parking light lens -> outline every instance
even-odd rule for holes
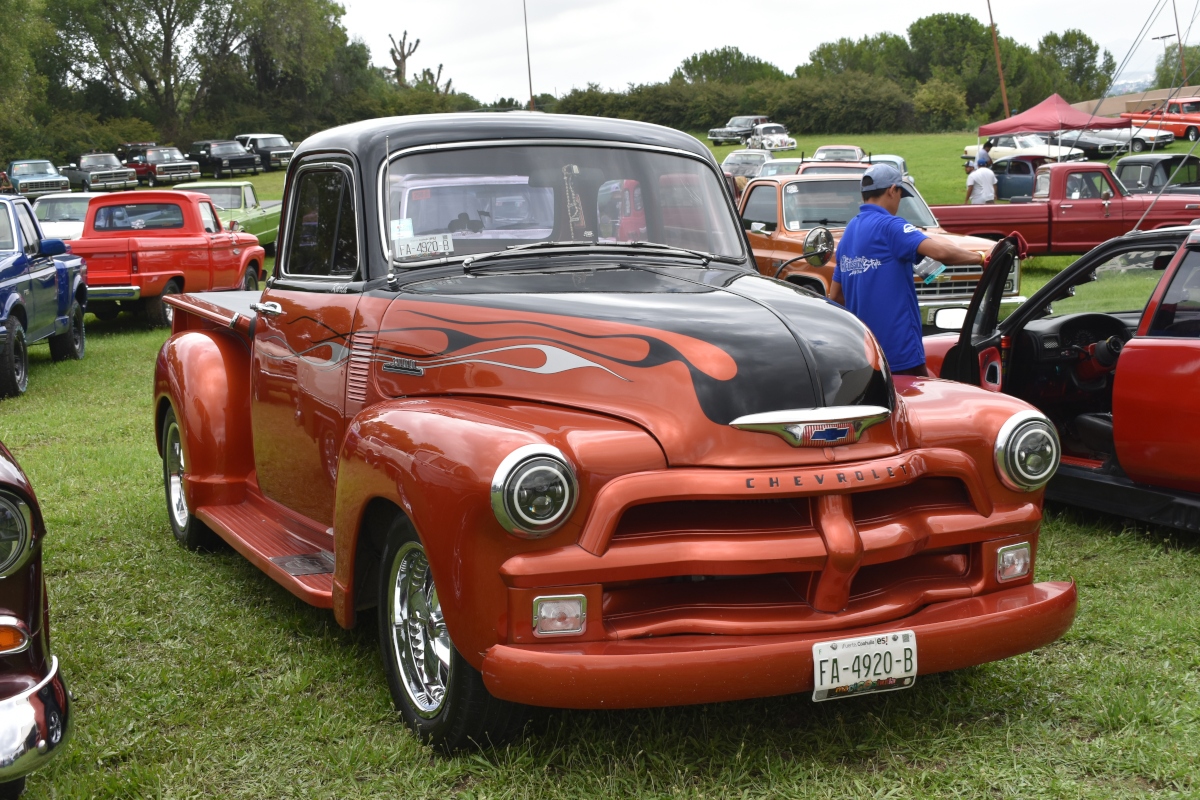
[[[570,595],[568,596],[558,596],[536,597],[533,602],[533,628],[535,636],[577,635],[583,633],[586,627],[586,597],[582,595]]]
[[[997,550],[997,561],[996,574],[998,582],[1008,582],[1028,575],[1032,566],[1031,546],[1027,541],[1017,544],[1005,546]]]

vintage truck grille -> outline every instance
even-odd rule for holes
[[[970,596],[982,563],[978,543],[930,548],[926,538],[917,535],[904,547],[890,545],[919,520],[977,514],[964,483],[957,478],[925,477],[907,485],[849,495],[853,524],[868,550],[845,590],[845,607],[836,614],[814,607],[823,572],[810,563],[794,571],[769,574],[738,574],[737,555],[753,542],[810,540],[819,547],[818,496],[781,499],[652,503],[630,508],[622,517],[612,538],[611,549],[686,543],[700,550],[730,548],[730,558],[717,567],[710,562],[709,573],[603,584],[602,616],[609,636],[620,639],[689,634],[765,634],[838,629],[850,621],[875,622],[902,616],[936,600]]]
[[[91,174],[89,178],[90,182],[97,183],[104,183],[116,181],[121,181],[125,180],[125,172],[122,170],[120,171],[97,172]]]
[[[969,300],[974,293],[982,275],[982,269],[977,266],[968,265],[964,266],[947,266],[939,279],[930,284],[916,283],[916,293],[919,301],[947,298],[960,298]],[[1006,287],[1004,294],[1016,294],[1016,281],[1012,280],[1012,287]],[[1015,274],[1019,269],[1019,265],[1015,265],[1009,275],[1015,278]]]
[[[57,179],[48,179],[50,180],[24,181],[20,181],[20,191],[26,192],[52,190],[64,188],[64,181]]]
[[[189,164],[173,164],[171,165],[160,165],[156,168],[159,175],[171,175],[188,174],[193,171],[193,167]]]

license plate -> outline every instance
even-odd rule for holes
[[[915,633],[909,630],[813,644],[814,682],[813,702],[865,694],[899,690],[912,687],[917,674],[917,647]]]

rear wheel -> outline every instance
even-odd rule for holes
[[[251,264],[247,268],[243,278],[242,289],[246,291],[256,291],[258,288],[258,279],[255,265]]]
[[[1193,127],[1189,127],[1186,131],[1186,137],[1188,141],[1193,142],[1197,141],[1200,137],[1200,129]]]
[[[147,324],[151,327],[170,327],[173,321],[174,308],[163,300],[169,295],[178,295],[181,291],[181,287],[177,279],[173,279],[168,282],[160,296],[143,299],[143,306],[147,320]]]
[[[28,352],[24,328],[19,319],[11,314],[4,323],[5,341],[0,351],[0,397],[14,397],[22,394],[27,390],[28,372]]]
[[[499,745],[513,734],[524,716],[523,707],[494,697],[486,689],[481,675],[461,656],[450,639],[424,547],[404,518],[398,518],[389,530],[383,556],[378,591],[379,640],[389,687],[396,707],[402,718],[421,740],[448,753],[467,748]]]
[[[184,479],[186,471],[182,449],[182,436],[174,410],[169,408],[164,419],[161,447],[162,451],[163,476],[169,521],[175,538],[181,545],[190,550],[213,550],[219,545],[219,539],[206,525],[191,514],[185,494]]]
[[[86,334],[84,324],[84,311],[76,301],[71,307],[69,315],[70,323],[68,330],[50,337],[49,342],[51,357],[53,361],[78,360],[84,357],[86,345]]]
[[[1131,143],[1131,151],[1135,153],[1139,153],[1144,151],[1146,149],[1146,145],[1144,141],[1139,139],[1133,139]]]

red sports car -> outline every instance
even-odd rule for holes
[[[1018,246],[1009,239],[999,244],[968,310],[942,309],[937,322],[962,332],[925,337],[927,364],[934,374],[1020,397],[1044,412],[1056,425],[1064,448],[1061,463],[1045,494],[1051,499],[1192,531],[1200,531],[1200,413],[1195,399],[1200,388],[1200,229],[1190,227],[1131,233],[1105,242],[1062,271],[1007,318],[1000,320],[999,303],[1003,281]]]

